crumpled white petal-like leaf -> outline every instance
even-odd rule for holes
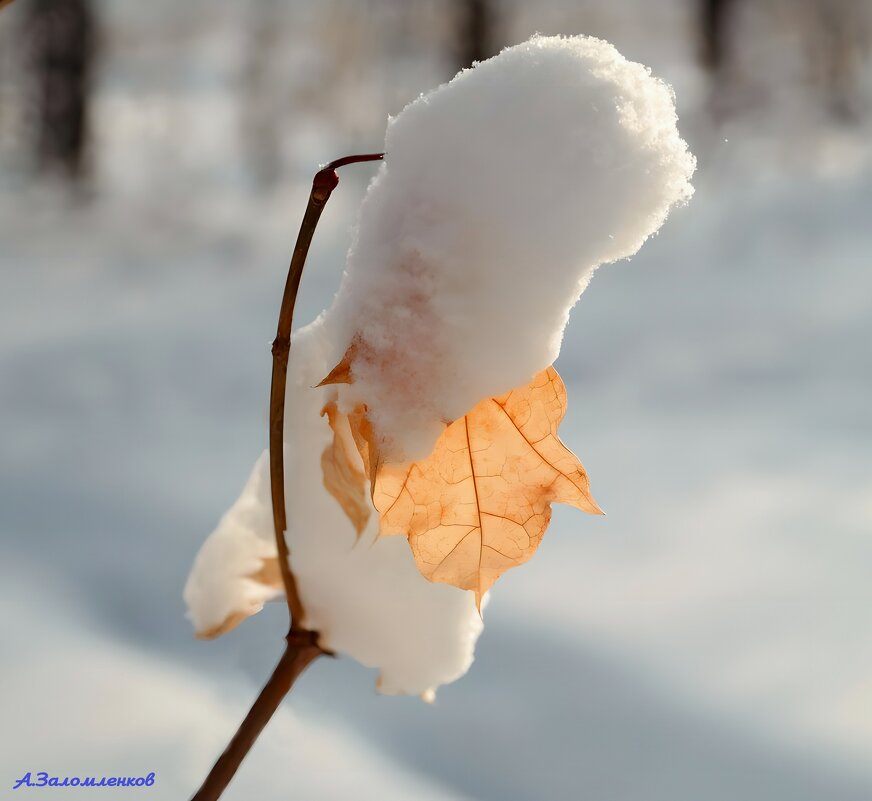
[[[239,498],[222,518],[217,527],[200,549],[185,587],[184,596],[198,638],[209,639],[227,632],[251,615],[261,610],[265,602],[284,596],[272,527],[272,510],[270,498],[268,453],[264,453],[257,462]]]

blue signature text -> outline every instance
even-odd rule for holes
[[[50,776],[45,772],[38,772],[35,779],[30,771],[16,781],[13,790],[17,790],[21,787],[152,787],[155,782],[155,775],[154,771],[143,777],[104,777],[99,780],[93,777],[64,777],[63,780],[55,776]]]

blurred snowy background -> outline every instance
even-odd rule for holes
[[[185,799],[204,776],[278,658],[286,612],[277,604],[218,642],[194,642],[180,594],[194,552],[238,492],[265,440],[270,347],[288,259],[315,168],[333,157],[381,148],[386,117],[463,66],[536,32],[599,35],[676,87],[683,134],[699,159],[697,194],[632,261],[602,268],[575,310],[558,364],[571,395],[563,436],[586,464],[604,520],[559,507],[545,543],[528,567],[505,576],[492,597],[476,663],[466,678],[442,690],[435,705],[373,695],[373,673],[347,660],[323,660],[302,680],[247,760],[225,798],[689,801],[868,801],[872,787],[872,0],[184,0],[20,0],[0,12],[0,576],[0,797],[27,771],[63,775],[158,775],[154,788],[124,792],[141,799]],[[328,303],[338,283],[355,211],[373,169],[347,167],[315,238],[296,319],[305,323]]]

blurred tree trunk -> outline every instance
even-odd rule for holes
[[[496,19],[495,0],[455,0],[457,18],[456,61],[455,66],[459,69],[469,67],[476,61],[481,61],[495,54],[495,39]]]
[[[33,132],[33,144],[38,166],[43,169],[59,170],[71,178],[79,177],[83,170],[90,88],[90,74],[94,45],[94,26],[93,13],[88,0],[27,0],[24,6],[22,45],[29,84],[30,127]]]
[[[713,73],[720,73],[730,57],[729,51],[731,46],[729,30],[736,0],[700,0],[701,59],[704,66]]]
[[[818,0],[815,4],[809,46],[809,56],[814,80],[823,95],[825,105],[831,114],[841,122],[854,123],[860,121],[862,109],[860,86],[860,77],[870,44],[869,15],[862,5],[846,0]]]

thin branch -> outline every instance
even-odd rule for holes
[[[304,612],[295,580],[290,568],[288,546],[285,538],[286,518],[283,448],[284,414],[288,362],[294,309],[303,269],[314,231],[326,203],[339,181],[336,168],[357,162],[380,160],[384,154],[368,154],[342,158],[332,162],[318,172],[314,178],[309,200],[292,257],[279,315],[276,337],[272,345],[273,362],[270,401],[270,425],[269,438],[271,493],[275,536],[280,567],[293,631],[302,630]]]
[[[368,154],[342,158],[330,163],[316,174],[291,261],[281,304],[276,338],[272,346],[273,355],[269,434],[271,493],[275,534],[279,563],[290,616],[290,624],[285,652],[234,736],[190,801],[218,801],[257,738],[301,673],[318,657],[330,653],[318,644],[318,634],[303,628],[304,610],[295,579],[290,567],[289,552],[285,535],[287,526],[284,487],[284,461],[283,457],[284,409],[293,314],[303,269],[316,226],[325,205],[339,181],[336,169],[351,163],[380,160],[384,154]]]
[[[311,636],[306,643],[289,637],[285,652],[245,718],[223,753],[218,759],[200,788],[193,797],[191,801],[217,801],[232,779],[257,738],[290,690],[296,680],[309,664],[324,653]]]

